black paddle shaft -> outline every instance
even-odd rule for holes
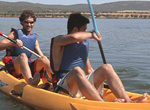
[[[105,64],[107,63],[104,55],[103,49],[101,43],[102,42],[98,42],[99,47],[100,51],[103,61],[104,65]]]
[[[6,38],[16,44],[17,44],[17,41],[12,39],[8,37],[4,37]]]

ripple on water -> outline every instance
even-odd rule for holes
[[[0,109],[3,110],[34,110],[34,108],[28,106],[22,103],[21,103],[13,98],[0,91]],[[6,105],[7,103],[7,107]]]

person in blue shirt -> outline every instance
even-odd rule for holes
[[[29,10],[24,10],[19,17],[20,23],[22,25],[22,29],[12,29],[8,36],[9,37],[12,39],[17,41],[17,44],[16,44],[5,38],[0,41],[0,51],[1,51],[6,49],[6,55],[3,59],[3,61],[5,64],[5,66],[9,73],[13,75],[14,77],[19,78],[19,79],[23,77],[26,81],[29,84],[33,86],[37,86],[40,80],[40,76],[46,83],[46,78],[43,72],[44,71],[46,71],[49,77],[51,78],[51,74],[53,73],[51,69],[49,60],[42,52],[40,48],[39,43],[37,39],[37,34],[31,32],[34,26],[34,24],[36,21],[36,17],[33,11]],[[32,61],[31,56],[32,54],[26,50],[22,48],[23,45],[41,56],[42,57],[38,58],[34,61]]]
[[[111,90],[118,99],[119,100],[114,100],[119,102],[121,102],[119,101],[128,102],[133,102],[128,96],[122,83],[120,79],[114,70],[111,64],[104,64],[95,70],[92,67],[90,63],[89,56],[88,57],[89,46],[88,39],[94,39],[101,42],[102,38],[99,32],[97,36],[94,31],[92,32],[87,32],[87,24],[89,23],[89,19],[85,17],[80,13],[74,13],[69,16],[67,25],[68,33],[67,35],[59,35],[53,38],[52,37],[51,43],[50,58],[51,62],[51,66],[54,73],[54,79],[58,81],[57,83],[58,87],[60,87],[66,90],[74,97],[78,97],[85,96],[87,99],[92,100],[103,101],[102,97],[103,93],[103,84],[106,79]],[[146,102],[148,96],[146,92],[143,96],[135,101],[134,102]],[[63,93],[60,88],[59,92]]]

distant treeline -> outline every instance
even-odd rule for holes
[[[127,11],[110,12],[95,12],[95,17],[101,19],[109,18],[110,19],[150,19],[150,11],[145,11],[141,10],[143,11],[129,10],[125,10]],[[36,16],[38,17],[45,18],[67,18],[72,12],[73,14],[73,11],[71,12],[66,11],[66,12],[55,10],[56,11],[52,10],[50,10],[46,12],[36,12]],[[9,12],[0,12],[0,17],[19,17],[21,13],[22,12],[7,11]],[[90,19],[91,15],[89,12],[88,12],[80,12],[87,17],[89,17]]]
[[[87,4],[83,4],[65,5],[50,5],[34,3],[26,2],[8,2],[0,1],[0,17],[18,17],[22,11],[23,10],[28,9],[32,10],[36,13],[37,17],[41,17],[60,18],[67,18],[70,14],[71,13],[76,12],[80,12],[84,14],[86,16],[90,18],[91,16],[89,8]],[[100,18],[121,19],[150,19],[150,13],[149,9],[150,5],[150,1],[117,1],[119,2],[115,2],[100,4],[93,4],[93,8],[95,12],[95,16],[96,18]]]

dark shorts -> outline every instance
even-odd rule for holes
[[[38,59],[36,59],[36,60],[29,64],[30,69],[32,74],[33,77],[36,72],[37,74],[36,67]],[[43,78],[45,77],[46,72],[44,68],[40,71],[40,77]]]
[[[15,71],[14,64],[14,60],[15,62],[16,57],[14,57],[8,56],[10,57],[5,57],[4,56],[3,61],[8,72],[12,75],[17,78],[22,78],[22,75],[20,75],[18,76]],[[29,59],[28,61],[30,69],[31,69],[31,71],[33,77],[36,72],[36,67],[38,59],[37,59],[34,61],[31,60],[33,59]],[[44,73],[43,75],[42,73],[44,69],[43,68],[40,72],[41,74],[41,78],[44,77]]]

